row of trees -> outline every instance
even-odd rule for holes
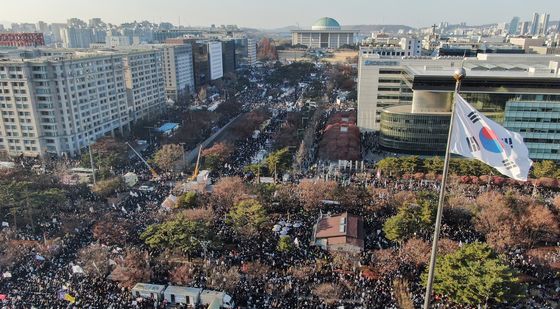
[[[245,172],[251,172],[255,175],[259,175],[261,176],[268,175],[274,177],[276,180],[280,174],[281,175],[286,172],[291,168],[292,160],[292,155],[287,147],[275,151],[271,153],[267,156],[263,162],[248,165],[244,167]]]
[[[424,173],[433,174],[441,174],[443,170],[443,159],[439,157],[434,157],[423,159],[416,156],[405,156],[403,157],[390,157],[380,160],[377,164],[377,168],[383,173],[389,176],[395,177],[399,177],[406,174]],[[450,173],[456,175],[472,176],[493,175],[501,174],[488,165],[477,160],[473,160],[458,158],[452,158],[449,165]],[[552,161],[545,160],[545,161],[534,162],[533,166],[531,170],[531,175],[535,178],[540,178],[547,177],[560,179],[560,167]]]
[[[139,237],[151,248],[170,251],[179,250],[184,253],[190,255],[207,250],[210,248],[218,248],[221,243],[221,241],[215,232],[215,227],[212,219],[205,216],[197,216],[192,214],[192,212],[187,212],[177,218],[164,221],[163,223],[150,225]],[[231,227],[237,233],[245,237],[249,238],[258,234],[267,220],[266,210],[256,199],[244,199],[234,204],[227,213],[225,223]],[[187,193],[182,199],[191,196]]]
[[[377,164],[377,168],[383,173],[389,176],[399,177],[405,174],[412,174],[421,172],[435,174],[441,174],[443,170],[443,159],[439,157],[435,157],[424,159],[422,159],[417,156],[407,156],[403,157],[390,157],[380,160]],[[457,175],[471,175],[476,176],[493,174],[497,174],[497,171],[485,164],[476,160],[472,160],[453,158],[450,162],[450,173]]]
[[[560,239],[560,225],[556,214],[560,209],[552,209],[535,199],[523,196],[510,192],[504,194],[496,192],[489,192],[480,195],[474,202],[453,195],[448,199],[444,214],[443,223],[456,229],[474,228],[474,232],[484,236],[488,245],[501,252],[518,248],[531,248],[539,244],[554,243]],[[383,227],[384,232],[387,239],[401,243],[411,238],[418,237],[429,240],[432,233],[437,207],[437,196],[432,193],[421,192],[416,194],[410,193],[404,193],[396,199],[400,204],[396,206],[397,214],[386,220]]]

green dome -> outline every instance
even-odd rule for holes
[[[334,19],[332,18],[327,17],[323,17],[318,20],[313,24],[312,29],[313,30],[340,30],[341,28],[340,24]]]

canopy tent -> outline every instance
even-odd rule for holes
[[[178,129],[179,125],[178,123],[165,123],[157,129],[157,131],[163,134],[169,135],[172,133],[177,129]]]
[[[135,173],[129,172],[123,176],[124,180],[124,181],[128,187],[132,187],[138,183],[138,177]]]

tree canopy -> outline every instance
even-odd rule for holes
[[[224,165],[226,161],[233,152],[233,147],[229,144],[221,142],[213,145],[213,146],[207,149],[203,150],[201,155],[204,159],[204,163],[205,167],[210,168],[208,169],[214,170]]]
[[[553,161],[547,160],[542,161],[534,162],[532,168],[532,175],[536,178],[547,177],[560,179],[560,167]]]
[[[178,164],[183,159],[184,151],[182,146],[177,144],[167,144],[157,151],[154,157],[155,162],[161,169],[166,170],[173,170],[177,168]]]
[[[422,192],[413,203],[407,202],[399,208],[398,213],[387,220],[383,226],[383,230],[387,239],[394,241],[404,241],[417,235],[425,237],[428,237],[433,227],[437,210],[437,200],[434,194]]]
[[[95,168],[99,170],[98,174],[100,178],[104,178],[109,177],[113,169],[118,167],[127,162],[128,156],[128,147],[124,142],[112,137],[104,137],[99,139],[93,144],[91,146],[92,157],[94,162]],[[85,151],[82,155],[81,160],[81,165],[90,169],[91,161],[90,163],[89,151]]]
[[[268,169],[276,178],[279,173],[281,174],[288,170],[290,167],[292,159],[291,153],[289,151],[287,147],[276,151],[270,154],[266,159]]]
[[[252,199],[248,199],[237,203],[233,206],[228,215],[228,221],[232,226],[235,229],[242,234],[247,235],[254,235],[262,226],[266,221],[266,212],[264,208],[257,200]]]
[[[167,249],[179,249],[184,252],[190,254],[198,252],[202,249],[201,242],[204,241],[211,241],[212,237],[210,230],[205,224],[199,221],[190,221],[180,218],[172,220],[159,224],[150,225],[140,236],[150,248]]]
[[[502,261],[492,249],[486,244],[476,242],[465,245],[456,251],[438,259],[436,264],[434,282],[434,289],[435,293],[449,296],[453,300],[458,303],[473,305],[511,304],[524,296],[524,287],[520,284],[515,271]],[[424,284],[427,279],[427,269],[423,276]]]
[[[440,174],[443,172],[443,160],[438,157],[434,157],[425,159],[421,159],[416,156],[405,156],[403,157],[390,157],[380,160],[377,164],[377,168],[385,174],[389,176],[396,177],[405,174],[411,174],[421,172]],[[468,176],[495,175],[499,174],[495,169],[477,160],[473,160],[458,158],[451,158],[449,167],[451,174]]]

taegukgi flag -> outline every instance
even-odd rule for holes
[[[477,159],[493,167],[501,173],[516,180],[526,181],[531,166],[533,162],[529,159],[528,150],[523,141],[523,137],[518,133],[509,131],[480,113],[475,109],[459,95],[455,94],[455,115],[452,132],[451,145],[451,152],[465,157]]]

